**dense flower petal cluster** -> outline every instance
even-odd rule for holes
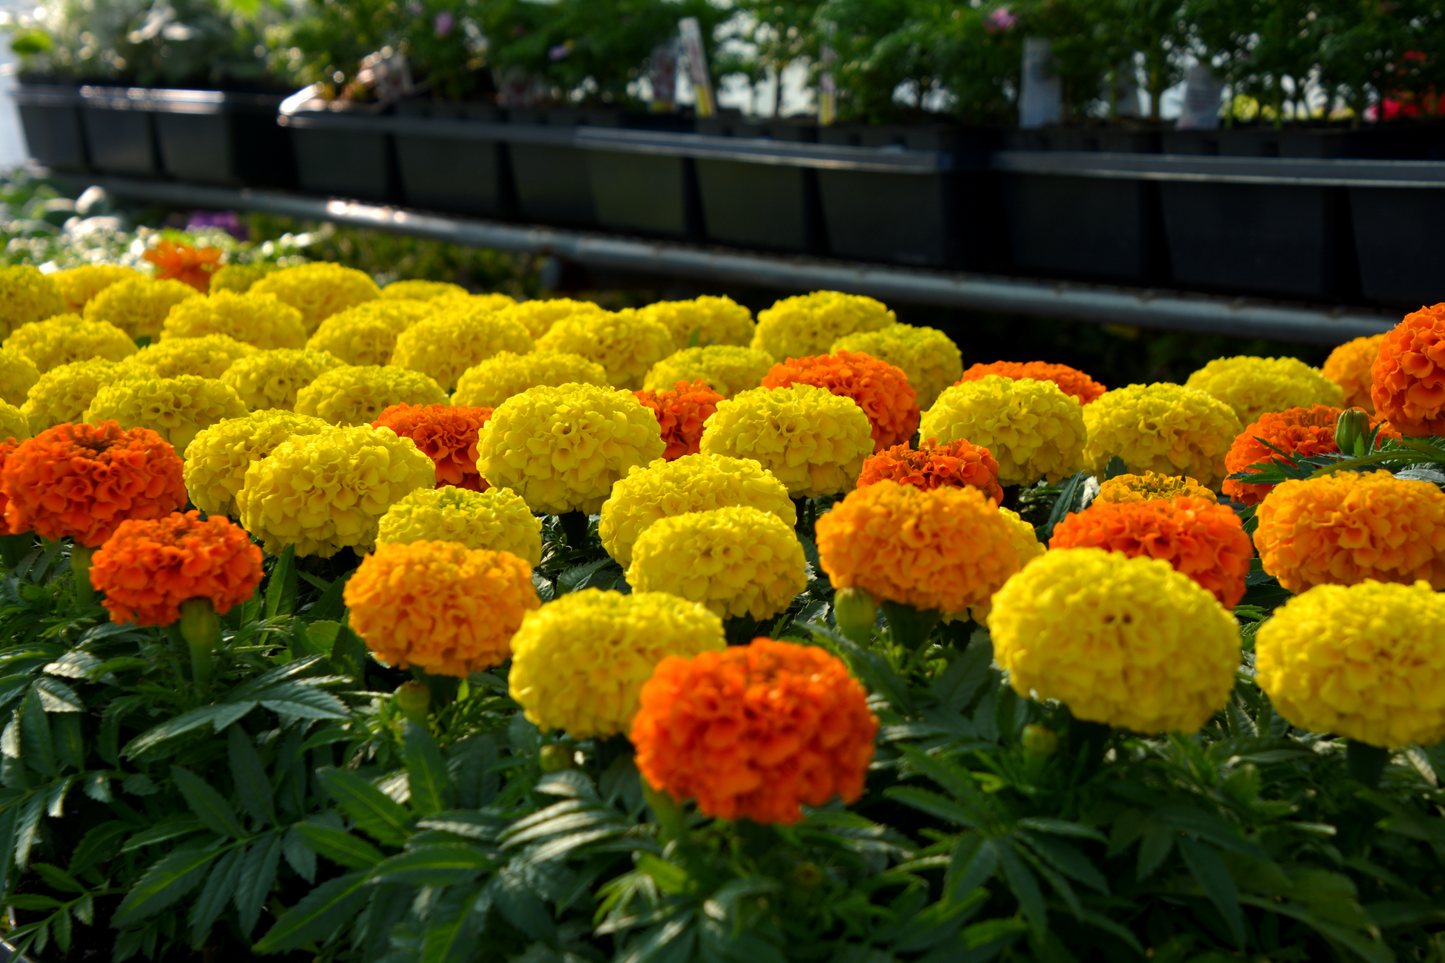
[[[11,332],[23,325],[63,314],[70,310],[60,288],[53,279],[31,265],[0,266],[0,338],[8,337]]]
[[[123,430],[115,421],[100,424],[66,423],[41,432],[18,445],[0,466],[0,489],[8,500],[4,516],[11,532],[33,531],[54,541],[68,536],[85,547],[96,547],[106,540],[125,519],[147,519],[165,516],[184,505],[187,497],[182,474],[182,461],[171,445],[149,428]]]
[[[903,324],[894,324],[881,329],[848,334],[833,342],[828,350],[832,353],[843,351],[861,352],[901,368],[917,393],[919,406],[925,409],[931,406],[943,390],[958,381],[962,375],[961,353],[956,343],[943,332],[931,327],[919,327]]]
[[[137,348],[133,340],[120,329],[106,322],[86,321],[74,314],[64,314],[42,321],[25,324],[18,328],[4,341],[3,348],[21,353],[35,365],[40,375],[65,364],[97,358],[118,362],[136,353]]]
[[[1070,514],[1054,528],[1050,543],[1050,549],[1095,547],[1132,556],[1162,559],[1212,593],[1226,608],[1233,609],[1245,592],[1245,582],[1255,550],[1235,511],[1212,500],[1178,495],[1170,499],[1154,499],[1130,502],[1095,502],[1084,512]]]
[[[363,560],[344,589],[343,599],[350,611],[350,625],[380,660],[398,668],[418,667],[430,674],[461,677],[501,664],[511,655],[511,640],[527,613],[540,605],[531,577],[531,566],[512,553],[475,549],[448,540],[382,544]]]
[[[112,419],[125,428],[150,428],[182,452],[199,431],[220,421],[245,415],[248,409],[236,393],[221,381],[193,375],[180,375],[172,378],[144,378],[115,381],[100,388],[84,413],[84,421],[95,424]]]
[[[1371,368],[1371,395],[1376,413],[1387,420],[1406,437],[1418,437],[1445,434],[1445,302],[1408,314],[1398,325],[1385,335]]]
[[[1445,638],[1445,597],[1423,582],[1401,585],[1368,580],[1352,586],[1320,585],[1286,601],[1258,631],[1255,646],[1258,682],[1279,712],[1295,727],[1314,732],[1331,733],[1383,748],[1436,744],[1445,738],[1445,668],[1440,641]]]
[[[125,359],[125,364],[145,369],[147,376],[169,378],[184,375],[193,375],[218,380],[234,362],[256,352],[255,348],[224,335],[212,334],[159,342],[148,345]]]
[[[168,625],[181,618],[180,603],[199,598],[208,599],[220,615],[252,597],[263,576],[261,549],[252,543],[246,532],[223,517],[201,519],[199,510],[152,519],[123,521],[93,556],[90,580],[95,589],[105,592],[104,604],[116,624]]]
[[[475,309],[457,310],[443,308],[434,316],[418,322],[399,334],[390,364],[422,372],[430,376],[448,392],[454,390],[461,374],[469,368],[503,351],[524,354],[533,350],[533,340],[520,322],[500,317],[494,312]]]
[[[21,408],[4,402],[0,402],[0,439],[28,439],[33,433],[30,428],[28,420]]]
[[[234,517],[239,513],[234,498],[243,485],[245,474],[251,464],[265,457],[280,444],[295,437],[318,434],[331,428],[327,423],[315,417],[282,410],[257,410],[241,417],[226,419],[201,430],[184,450],[184,479],[191,503],[208,514]]]
[[[658,592],[635,592],[630,595],[587,589],[565,595],[527,616],[512,641],[513,661],[508,677],[510,695],[522,706],[527,719],[543,729],[562,729],[575,738],[604,737],[626,731],[637,713],[639,694],[659,662],[670,656],[690,656],[727,647],[721,619],[701,604]]]
[[[325,352],[311,349],[278,348],[256,351],[237,360],[220,376],[220,380],[236,391],[246,405],[253,409],[294,409],[299,391],[312,383],[323,373],[341,365],[340,361]]]
[[[222,253],[220,248],[195,246],[164,239],[154,247],[144,252],[143,258],[155,266],[155,278],[159,280],[176,280],[186,284],[203,294],[208,292],[212,276],[218,268]]]
[[[639,401],[656,415],[665,446],[664,458],[671,460],[698,452],[704,423],[716,410],[717,405],[724,397],[712,389],[705,381],[698,380],[691,383],[679,380],[671,390],[641,390],[633,392]]]
[[[459,294],[451,292],[432,299],[428,302],[433,308],[454,311],[469,312],[478,311],[486,313],[500,313],[517,305],[516,300],[510,296],[499,292],[487,292],[474,294],[465,292]]]
[[[867,706],[867,694],[841,660],[820,648],[758,638],[748,646],[663,660],[642,690],[640,708],[630,730],[638,768],[651,787],[668,793],[679,802],[693,797],[704,815],[732,820],[746,818],[762,824],[792,824],[802,819],[801,805],[823,806],[837,796],[848,804],[861,797],[879,723]]]
[[[845,492],[854,486],[864,458],[873,451],[872,424],[856,402],[811,385],[800,384],[778,389],[758,388],[745,391],[718,404],[718,410],[705,425],[700,450],[704,453],[754,459],[786,485],[792,497],[814,497]]]
[[[1048,547],[1039,541],[1035,528],[1016,512],[1006,508],[1000,508],[999,513],[1007,524],[1012,547],[1019,564],[1020,569],[1048,551]],[[987,627],[992,608],[991,599],[968,607],[968,616],[981,625]],[[945,621],[951,621],[957,618],[963,618],[961,614],[945,613]]]
[[[903,443],[875,453],[865,460],[857,484],[859,488],[884,480],[889,480],[923,489],[970,486],[979,489],[997,505],[1003,500],[1003,491],[998,482],[999,465],[988,449],[961,438],[940,445],[935,438],[929,438],[916,450]]]
[[[280,268],[275,263],[264,262],[260,263],[222,265],[211,277],[209,293],[213,295],[223,290],[239,294],[247,293],[253,285],[264,277]]]
[[[335,428],[314,434],[295,437],[275,447],[269,455],[249,465],[236,501],[241,524],[262,542],[267,552],[279,555],[287,545],[294,545],[296,555],[329,557],[347,546],[362,552],[376,542],[379,518],[407,493],[434,484],[434,464],[408,439],[398,437],[392,430],[364,425]]]
[[[1306,480],[1289,480],[1275,487],[1258,507],[1254,539],[1264,569],[1292,592],[1301,593],[1318,584],[1353,585],[1370,578],[1381,582],[1408,583],[1423,579],[1439,590],[1445,590],[1445,492],[1430,482],[1395,478],[1388,470],[1369,472],[1340,472]]]
[[[41,373],[31,359],[17,349],[8,347],[0,350],[0,399],[9,404],[20,405],[25,403],[32,388],[38,383]]]
[[[540,339],[557,321],[579,314],[606,314],[605,310],[594,302],[573,300],[566,298],[527,300],[512,306],[499,308],[497,313],[523,324],[534,339]]]
[[[428,280],[411,279],[395,281],[381,289],[381,298],[391,300],[406,300],[429,301],[442,297],[465,296],[469,294],[466,288],[454,283]]]
[[[434,315],[438,309],[430,302],[412,300],[379,299],[366,302],[333,315],[322,322],[306,343],[307,348],[326,351],[348,365],[385,365],[390,363],[399,335],[413,325]]]
[[[655,302],[639,310],[639,315],[664,324],[672,334],[675,351],[692,346],[723,345],[745,346],[751,343],[756,326],[748,309],[725,296],[701,296],[691,300]]]
[[[0,535],[13,534],[24,534],[24,531],[12,532],[8,523],[3,520],[9,503],[8,496],[4,493],[3,477],[0,477]],[[0,440],[0,467],[4,464],[5,460],[13,453],[23,439],[8,436]]]
[[[1297,408],[1263,414],[1236,438],[1226,456],[1226,471],[1230,474],[1247,472],[1254,464],[1283,462],[1280,451],[1300,457],[1339,452],[1335,437],[1337,420],[1342,409],[1323,405],[1316,405],[1309,408]],[[1223,484],[1223,494],[1246,505],[1258,504],[1274,486],[1227,479]],[[1400,436],[1387,425],[1381,427],[1381,437]]]
[[[33,430],[38,432],[63,423],[80,421],[100,388],[116,381],[144,378],[145,371],[102,359],[94,359],[62,365],[42,375],[29,392],[22,408]]]
[[[988,364],[976,363],[962,373],[958,383],[979,380],[992,374],[1016,380],[1026,378],[1038,381],[1050,381],[1081,404],[1088,404],[1104,394],[1107,389],[1084,372],[1066,365],[1039,361],[1021,362],[1000,361]]]
[[[991,375],[976,381],[964,381],[945,390],[922,417],[920,434],[946,443],[962,437],[987,448],[999,465],[998,481],[1004,485],[1030,485],[1043,478],[1054,482],[1078,469],[1086,438],[1084,415],[1080,404],[1051,382]]]
[[[1224,464],[1225,455],[1243,427],[1230,406],[1202,391],[1164,382],[1113,389],[1082,410],[1089,437],[1083,453],[1084,468],[1103,478],[1111,457],[1120,457],[1129,473],[1156,472],[1167,475],[1185,475],[1216,490],[1227,473]]]
[[[435,404],[422,406],[399,404],[386,408],[372,425],[376,427],[388,427],[401,436],[411,438],[418,448],[436,463],[436,487],[451,485],[478,491],[486,490],[488,483],[477,471],[478,437],[492,413],[492,409]]]
[[[918,429],[920,413],[916,394],[902,369],[867,355],[842,351],[837,353],[789,359],[773,366],[762,380],[762,387],[773,389],[796,384],[810,384],[854,401],[869,418],[876,450],[908,442]]]
[[[77,314],[83,313],[86,304],[98,293],[113,284],[143,276],[131,268],[110,264],[88,264],[55,272],[49,276],[59,288],[66,305],[66,311]]]
[[[565,384],[584,384],[605,387],[609,386],[606,372],[602,365],[576,354],[542,351],[521,354],[504,351],[468,369],[458,378],[453,404],[494,408],[512,396],[537,386],[558,387]]]
[[[1018,556],[1009,523],[978,489],[945,487],[926,490],[885,480],[853,492],[816,523],[816,539],[820,562],[835,588],[863,588],[878,599],[909,605],[917,609],[956,613],[986,602],[1026,560]]]
[[[380,297],[380,290],[373,280],[362,271],[327,262],[315,262],[287,268],[268,274],[250,287],[249,293],[270,294],[300,311],[308,334],[315,333],[321,322],[343,310]]]
[[[659,460],[634,468],[614,485],[609,498],[602,505],[598,533],[607,552],[625,568],[631,564],[633,547],[638,537],[657,520],[690,512],[708,511],[729,506],[749,506],[776,515],[791,529],[797,524],[796,509],[785,485],[753,459],[701,453],[684,456],[672,461]]]
[[[661,456],[665,448],[656,417],[629,392],[590,385],[570,384],[558,387],[535,387],[509,399],[496,408],[479,446],[478,470],[491,484],[516,490],[536,513],[559,514],[572,511],[597,512],[616,482],[634,466],[644,465]]]
[[[175,280],[160,280],[143,276],[137,276],[105,287],[86,304],[83,315],[86,320],[107,322],[121,328],[132,340],[144,337],[156,338],[161,332],[165,320],[172,308],[183,301],[203,298],[196,290],[183,282]]]
[[[602,365],[606,371],[610,385],[634,391],[642,387],[644,377],[652,366],[675,351],[670,330],[660,322],[646,318],[631,308],[616,312],[579,312],[557,320],[536,342],[537,350],[578,354]]]
[[[632,561],[626,571],[627,583],[636,590],[665,592],[702,603],[724,619],[748,616],[761,621],[786,610],[794,598],[807,587],[806,561],[800,541],[792,527],[772,513],[748,506],[733,506],[661,518],[642,533],[633,546]]]
[[[1021,570],[994,596],[989,622],[996,660],[1020,696],[1063,701],[1076,718],[1144,733],[1195,732],[1225,706],[1233,690],[1241,657],[1238,623],[1212,594],[1161,560],[1089,548],[1050,551]]]
[[[1344,397],[1341,389],[1316,369],[1293,357],[1263,358],[1250,356],[1237,356],[1212,360],[1188,378],[1184,386],[1202,391],[1230,405],[1243,425],[1255,421],[1264,413],[1320,404],[1339,407]]]
[[[308,339],[300,311],[270,295],[219,290],[205,299],[189,299],[174,306],[166,316],[160,336],[162,341],[212,335],[223,335],[259,349],[302,348]]]
[[[1344,398],[1341,407],[1359,407],[1374,417],[1375,408],[1371,392],[1373,382],[1371,370],[1385,339],[1385,334],[1358,337],[1336,347],[1321,367],[1321,374],[1341,388]]]
[[[744,390],[760,387],[763,378],[774,363],[772,356],[760,350],[732,345],[712,345],[705,347],[686,348],[669,355],[650,369],[644,381],[644,389],[664,389],[680,381],[703,380],[715,391],[725,397],[730,397]]]
[[[1215,492],[1200,485],[1195,479],[1186,476],[1164,475],[1149,470],[1141,474],[1123,474],[1101,482],[1099,492],[1092,501],[1100,504],[1121,503],[1132,503],[1155,499],[1171,499],[1177,496],[1186,496],[1218,503]]]
[[[855,333],[881,330],[896,323],[895,313],[873,298],[830,291],[821,291],[783,299],[760,312],[751,347],[765,351],[777,359],[795,358],[826,353],[839,338]]]
[[[298,390],[294,410],[319,417],[334,425],[364,425],[375,421],[386,408],[399,404],[420,405],[447,404],[447,395],[434,379],[420,372],[379,365],[341,365],[322,372],[308,385]]]
[[[524,499],[509,489],[491,488],[480,492],[453,486],[438,488],[422,488],[411,492],[392,505],[380,519],[377,544],[425,540],[457,542],[469,548],[511,552],[534,567],[540,563],[542,550],[541,520],[531,512]]]

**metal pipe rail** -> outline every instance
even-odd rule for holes
[[[1358,309],[1317,307],[1136,288],[902,268],[818,258],[762,254],[722,248],[431,214],[397,207],[273,191],[103,176],[56,175],[98,186],[115,196],[182,207],[250,210],[404,234],[468,246],[555,257],[592,268],[684,278],[712,284],[793,291],[828,289],[873,296],[885,301],[1159,329],[1332,345],[1389,330],[1399,318]]]

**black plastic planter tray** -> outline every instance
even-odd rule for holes
[[[574,133],[579,127],[619,127],[622,121],[620,113],[615,111],[556,108],[511,110],[506,140],[516,193],[518,212],[523,219],[543,223],[579,227],[597,227],[598,219],[587,155],[575,144]]]
[[[191,90],[151,90],[144,103],[153,119],[163,173],[177,179],[206,183],[260,186],[286,188],[295,186],[295,171],[290,132],[276,124],[277,111],[284,99],[277,95]]]
[[[721,244],[794,253],[820,253],[824,248],[822,217],[818,197],[817,172],[810,168],[715,158],[694,158],[694,162],[703,221],[707,239]],[[816,142],[816,126],[785,122],[755,123],[738,119],[714,118],[697,120],[697,132],[703,135],[735,138],[745,143],[764,139],[792,143]]]
[[[161,172],[151,108],[151,90],[147,88],[118,88],[85,86],[80,88],[81,105],[80,114],[91,166],[101,172],[155,177]]]
[[[383,202],[394,201],[399,195],[398,179],[392,155],[391,135],[376,106],[326,102],[310,97],[308,89],[288,98],[275,122],[291,131],[299,187],[304,191]]]
[[[81,171],[89,169],[80,116],[81,99],[78,87],[38,84],[23,84],[11,91],[11,96],[18,108],[30,157],[47,166],[61,171]]]
[[[398,115],[384,119],[392,133],[404,202],[420,208],[455,213],[502,217],[515,213],[516,204],[505,140],[513,125],[499,123],[501,112],[492,105],[403,104],[398,105]]]

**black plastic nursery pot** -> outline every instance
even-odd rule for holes
[[[89,168],[80,116],[82,100],[78,87],[27,83],[16,87],[10,94],[18,109],[29,155],[44,166],[63,171],[83,171]]]
[[[621,125],[620,112],[569,108],[537,109],[528,108],[509,111],[510,129],[506,142],[515,188],[518,214],[523,220],[577,227],[594,227],[598,222],[587,153],[577,146],[574,135],[577,127],[616,127]]]
[[[502,113],[495,105],[404,101],[397,105],[397,115],[386,119],[386,124],[392,132],[403,200],[409,205],[443,212],[498,217],[514,214],[516,205],[505,141],[513,126],[502,122]]]
[[[80,112],[90,165],[103,173],[154,177],[161,173],[159,152],[157,146],[151,106],[151,90],[142,88],[97,87],[84,86],[79,89],[82,102]]]
[[[793,253],[822,253],[823,232],[816,171],[808,167],[715,157],[694,158],[700,206],[707,239],[720,244]],[[735,138],[744,143],[771,141],[790,143],[816,142],[816,126],[782,121],[755,123],[736,118],[723,117],[697,120],[697,131],[702,136]]]
[[[277,111],[284,98],[278,95],[192,90],[150,90],[147,105],[153,120],[163,173],[177,179],[205,183],[287,188],[296,186],[295,167],[290,132],[276,124]]]
[[[1348,190],[1358,263],[1361,293],[1365,298],[1409,309],[1445,301],[1440,279],[1445,278],[1445,246],[1435,240],[1445,219],[1445,182],[1432,190],[1406,190],[1387,188],[1353,187]]]
[[[630,114],[619,117],[621,128],[605,128],[595,125],[577,126],[575,144],[585,153],[597,224],[611,230],[649,236],[700,239],[704,230],[693,158],[672,148],[675,139],[694,137],[691,120],[681,115]]]
[[[400,193],[392,154],[391,135],[377,106],[309,99],[295,95],[284,104],[276,122],[291,132],[298,184],[302,191],[381,202],[395,201]]]

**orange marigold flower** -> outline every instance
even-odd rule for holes
[[[1371,395],[1376,412],[1406,436],[1419,437],[1445,434],[1445,302],[1409,314],[1394,328],[1386,334],[1371,368]]]
[[[956,613],[984,604],[1022,565],[1008,522],[978,489],[969,487],[924,489],[885,480],[856,490],[816,522],[816,540],[821,564],[836,588],[864,588],[879,600],[890,600],[920,609]]]
[[[180,604],[190,599],[208,598],[219,615],[252,597],[263,576],[261,550],[241,527],[218,515],[202,520],[197,510],[157,518],[123,521],[93,556],[90,577],[93,587],[106,593],[103,603],[116,624],[131,622],[141,625],[168,625],[181,618]]]
[[[1281,462],[1282,458],[1270,446],[1295,456],[1303,457],[1340,452],[1335,440],[1336,422],[1343,409],[1319,404],[1307,408],[1300,407],[1264,414],[1237,436],[1225,458],[1226,472],[1230,474],[1248,471],[1250,466],[1270,462]],[[1224,480],[1223,494],[1247,505],[1259,504],[1274,486],[1243,481]],[[1399,438],[1399,434],[1387,425],[1381,428],[1381,435]]]
[[[789,359],[772,367],[762,380],[762,387],[772,389],[797,384],[809,384],[851,399],[864,411],[870,422],[876,451],[909,441],[917,431],[921,414],[916,393],[902,369],[863,353],[840,351],[836,353]]]
[[[1289,480],[1275,487],[1257,508],[1258,525],[1254,537],[1264,571],[1276,577],[1283,587],[1297,594],[1320,584],[1356,585],[1370,578],[1380,582],[1408,584],[1425,579],[1437,590],[1445,590],[1445,492],[1431,482],[1396,478],[1387,470],[1363,473],[1342,471],[1306,480]]]
[[[1381,335],[1359,337],[1338,346],[1333,350],[1321,368],[1321,374],[1341,388],[1344,394],[1343,407],[1358,407],[1374,417],[1375,409],[1371,393],[1372,381],[1371,368],[1387,335]]]
[[[144,258],[156,266],[155,278],[159,280],[175,279],[187,284],[204,294],[208,292],[212,275],[220,268],[221,248],[199,248],[185,244],[178,244],[170,240],[163,240],[155,247],[145,252]]]
[[[750,645],[702,653],[690,659],[674,656],[661,660],[641,690],[640,707],[630,730],[638,768],[650,785],[680,801],[693,797],[704,814],[730,820],[748,818],[759,823],[794,824],[803,817],[799,805],[822,806],[838,795],[847,804],[861,797],[879,723],[866,705],[866,693],[839,659],[820,648],[757,638]]]
[[[483,407],[452,406],[443,404],[415,405],[402,403],[386,407],[371,427],[389,427],[399,436],[411,438],[420,451],[432,459],[436,467],[436,487],[453,486],[475,491],[485,491],[491,486],[480,474],[477,467],[479,433],[492,415],[493,408]]]
[[[150,428],[123,429],[113,420],[97,424],[73,423],[59,424],[18,445],[0,468],[0,489],[8,500],[4,513],[11,532],[33,530],[51,541],[69,537],[84,547],[95,548],[107,540],[120,523],[128,519],[153,519],[169,514],[187,503],[182,461],[172,446]]]
[[[978,380],[990,375],[997,375],[1014,380],[1027,379],[1052,382],[1066,394],[1073,396],[1082,404],[1088,404],[1106,392],[1107,388],[1082,371],[1066,365],[1038,361],[1022,362],[998,361],[988,364],[976,363],[964,371],[962,376],[955,384]]]
[[[3,470],[3,466],[7,458],[21,443],[11,436],[0,443],[0,470]],[[3,484],[0,484],[0,518],[3,518],[8,502],[8,498],[4,492]],[[9,528],[0,521],[0,534],[10,534]]]
[[[1234,510],[1208,499],[1182,496],[1122,503],[1094,503],[1085,511],[1068,516],[1054,528],[1049,549],[1096,547],[1134,557],[1162,559],[1212,593],[1225,607],[1233,610],[1246,590],[1245,580],[1255,551]]]
[[[463,677],[501,663],[511,656],[511,641],[526,612],[541,605],[531,578],[531,565],[509,552],[471,549],[454,541],[423,541],[383,544],[364,559],[344,589],[343,601],[350,610],[350,625],[379,659],[401,669],[414,665],[431,674]]]
[[[668,461],[699,452],[704,423],[716,411],[718,403],[725,397],[713,389],[706,380],[696,379],[690,383],[686,381],[677,381],[673,390],[637,390],[632,392],[642,404],[653,412],[658,420],[663,440],[666,446],[663,456]]]
[[[1147,471],[1140,474],[1123,474],[1100,482],[1100,490],[1093,501],[1100,503],[1126,503],[1157,499],[1167,499],[1182,495],[1203,499],[1217,503],[1217,497],[1213,491],[1199,484],[1197,480],[1188,476],[1176,476]]]
[[[988,449],[960,438],[942,445],[934,438],[930,438],[916,450],[903,443],[878,452],[865,459],[857,484],[861,488],[886,479],[923,489],[943,487],[974,487],[985,493],[997,505],[1002,501],[1003,491],[998,482],[999,465]]]

